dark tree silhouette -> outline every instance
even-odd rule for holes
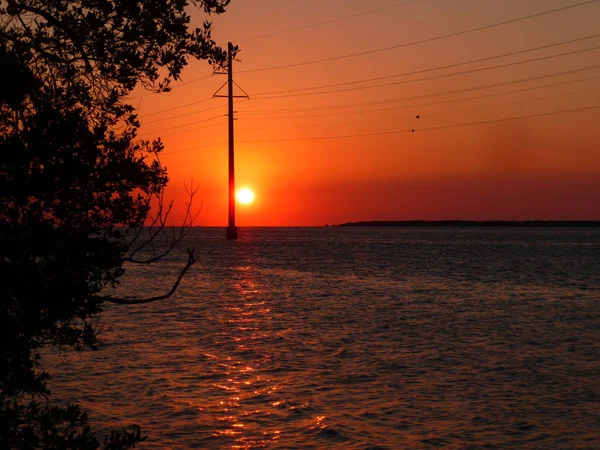
[[[86,415],[75,406],[58,407],[51,404],[38,349],[48,345],[79,349],[98,347],[96,331],[91,321],[106,301],[126,304],[151,302],[170,296],[196,258],[192,251],[169,293],[149,299],[118,298],[101,294],[104,287],[116,284],[124,272],[124,262],[147,264],[161,259],[184,235],[168,231],[166,225],[172,205],[164,205],[162,194],[169,178],[157,157],[163,147],[161,140],[151,142],[135,139],[139,121],[126,97],[137,84],[156,92],[168,90],[170,81],[178,79],[189,58],[200,58],[215,66],[222,65],[227,54],[212,41],[210,21],[198,29],[191,29],[189,11],[196,7],[206,14],[223,13],[230,0],[0,0],[0,271],[2,278],[0,329],[0,448],[100,448],[100,444],[90,429]],[[106,437],[104,448],[128,448],[141,439],[138,428]],[[191,187],[186,225],[193,223]],[[156,214],[149,217],[152,199],[159,201]],[[151,227],[145,241],[141,226],[149,221]],[[152,256],[140,257],[148,248]]]

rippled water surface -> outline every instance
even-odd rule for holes
[[[195,247],[200,258],[171,300],[140,306],[110,306],[101,318],[108,330],[102,335],[106,345],[99,351],[50,358],[55,397],[77,401],[88,411],[96,430],[138,423],[148,439],[140,448],[348,448],[365,449],[442,448],[600,449],[600,229],[477,229],[445,228],[423,229],[276,228],[242,230],[238,242],[225,241],[223,229],[196,229],[162,266],[130,268],[122,292],[146,295],[167,291],[185,260],[184,247]]]

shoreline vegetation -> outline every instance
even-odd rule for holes
[[[600,220],[537,220],[515,221],[496,220],[484,221],[456,220],[437,220],[433,221],[423,220],[408,220],[406,221],[371,221],[349,222],[333,226],[342,227],[600,227]]]

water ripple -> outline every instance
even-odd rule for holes
[[[438,448],[454,449],[511,448],[596,448],[600,437],[600,274],[600,230],[430,230],[266,229],[244,230],[238,243],[215,238],[222,230],[198,229],[182,247],[195,245],[201,259],[172,300],[143,306],[109,308],[102,317],[112,325],[103,337],[108,344],[100,351],[47,357],[53,377],[52,387],[57,397],[82,403],[99,429],[137,423],[149,438],[141,448],[320,448],[361,449]],[[149,294],[164,290],[182,265],[175,253],[159,269],[131,268],[128,293]]]

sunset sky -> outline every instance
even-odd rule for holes
[[[233,0],[224,15],[214,18],[214,38],[225,48],[229,40],[242,48],[234,67],[234,80],[252,98],[236,101],[236,185],[254,190],[255,202],[237,206],[238,226],[311,226],[364,220],[453,219],[489,220],[562,219],[600,219],[600,1],[568,0],[325,0],[321,1]],[[214,74],[205,62],[191,62],[171,93],[146,95],[139,89],[131,95],[142,119],[141,138],[162,138],[166,147],[162,159],[170,174],[169,197],[177,200],[176,222],[186,200],[184,183],[193,179],[203,206],[197,225],[215,226],[227,224],[227,137],[226,98],[210,99],[227,77]],[[529,18],[524,18],[571,5],[579,6]],[[200,12],[193,12],[198,24],[206,17]],[[499,119],[535,116],[506,122]]]

